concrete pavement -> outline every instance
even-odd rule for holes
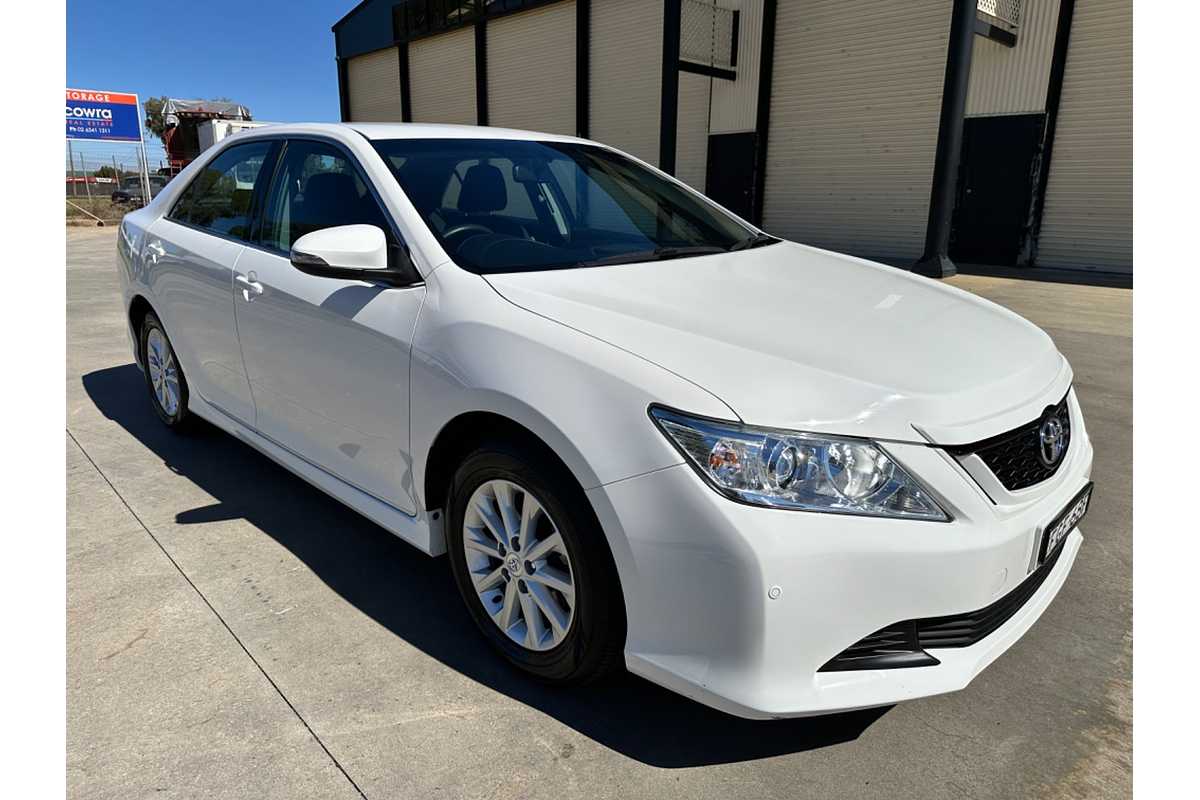
[[[582,690],[548,690],[511,671],[488,651],[457,597],[444,561],[428,559],[233,439],[207,427],[186,438],[167,433],[154,417],[127,347],[114,274],[114,229],[69,229],[67,394],[68,526],[68,784],[71,797],[423,798],[427,797],[548,798],[1120,797],[1130,794],[1131,558],[1131,293],[1125,290],[962,276],[951,281],[1011,307],[1046,328],[1070,359],[1096,453],[1097,492],[1079,559],[1059,597],[1033,629],[963,692],[865,713],[757,724],[719,714],[632,677]]]

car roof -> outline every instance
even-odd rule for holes
[[[263,126],[244,133],[272,134],[277,135],[329,132],[350,129],[371,140],[398,139],[443,139],[447,138],[546,141],[593,143],[584,139],[556,134],[496,127],[446,124],[366,122],[348,123],[280,123]]]

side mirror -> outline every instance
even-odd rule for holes
[[[306,274],[322,277],[384,282],[396,285],[407,285],[415,282],[416,272],[402,247],[393,248],[389,259],[389,246],[384,231],[375,225],[355,224],[327,228],[309,233],[301,237],[293,244],[290,255],[292,265]]]

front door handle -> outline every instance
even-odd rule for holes
[[[245,276],[241,275],[235,275],[235,280],[242,285],[242,293],[243,297],[246,302],[252,302],[255,297],[263,294],[264,289],[262,284],[256,280],[256,274],[252,272]]]

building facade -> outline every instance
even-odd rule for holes
[[[1132,274],[1132,0],[909,0],[903,4],[861,0],[365,0],[334,25],[342,119],[349,121],[410,121],[493,125],[584,136],[623,149],[679,177],[726,207],[777,235],[899,265],[911,265],[937,248],[956,263]]]

